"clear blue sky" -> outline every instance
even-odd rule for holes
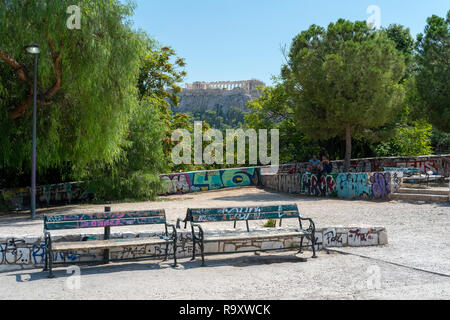
[[[283,44],[289,46],[293,37],[313,24],[326,27],[330,22],[343,18],[353,21],[358,20],[367,20],[370,15],[366,11],[370,5],[377,5],[381,10],[381,26],[397,23],[408,27],[414,37],[424,29],[427,17],[434,15],[445,16],[450,7],[450,1],[445,0],[288,0],[136,0],[137,6],[134,19],[136,28],[142,29],[162,44],[172,46],[180,57],[186,58],[188,75],[185,82],[202,81],[243,80],[255,78],[270,84],[271,75],[278,75],[284,59],[280,49]]]

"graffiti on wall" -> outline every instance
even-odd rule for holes
[[[303,174],[301,180],[300,193],[314,196],[318,196],[322,195],[329,196],[336,194],[336,175],[335,174],[323,176],[319,179],[317,175]]]
[[[76,183],[67,183],[52,185],[37,186],[36,191],[36,207],[41,208],[63,205],[80,203],[88,201],[93,199],[93,192],[86,186],[82,183],[74,182]],[[1,194],[6,205],[8,207],[15,210],[28,210],[30,207],[30,188],[20,188],[18,189],[2,190]]]
[[[422,173],[429,172],[446,176],[450,175],[450,155],[441,155],[437,156],[400,157],[356,159],[351,160],[350,167],[346,172],[355,173],[361,173],[380,172],[386,170],[383,168],[413,168]],[[309,170],[309,165],[306,161],[305,163],[287,164],[281,165],[279,169],[279,173],[307,173]],[[345,173],[344,168],[344,161],[331,161],[332,167],[332,173]]]
[[[259,185],[260,177],[259,168],[245,168],[243,169],[226,169],[173,174],[160,176],[165,190],[165,194],[183,194],[193,192],[197,192],[236,187],[255,186]]]
[[[336,187],[337,195],[342,198],[349,199],[361,198],[368,199],[372,198],[372,191],[367,173],[342,173],[337,175],[336,182]]]
[[[331,174],[321,177],[319,182],[318,176],[313,174],[305,174],[301,175],[300,193],[305,195],[314,196],[333,196],[346,199],[387,199],[391,193],[396,191],[400,188],[402,172],[375,172],[373,173],[347,173]]]

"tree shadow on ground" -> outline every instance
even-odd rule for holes
[[[225,201],[231,201],[235,202],[239,201],[258,202],[268,202],[283,201],[287,202],[291,201],[308,201],[312,202],[319,201],[340,200],[344,202],[349,202],[353,200],[325,197],[310,197],[298,194],[292,194],[282,193],[271,191],[265,190],[265,193],[249,194],[245,194],[233,196],[229,196],[217,197],[210,200]]]
[[[37,209],[34,221],[31,219],[31,215],[30,211],[22,211],[4,212],[0,212],[0,223],[7,222],[23,222],[30,221],[30,224],[33,224],[33,222],[42,222],[44,215],[53,214],[61,214],[73,212],[75,210],[82,212],[97,212],[101,211],[101,208],[95,209],[86,209],[81,206],[83,205],[65,205],[67,206],[53,207],[49,208]],[[103,206],[111,206],[106,204]]]

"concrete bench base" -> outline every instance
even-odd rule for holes
[[[44,239],[39,236],[27,236],[23,237],[12,237],[0,239],[0,272],[29,268],[40,268],[44,265],[45,257]],[[329,228],[316,228],[316,249],[321,251],[323,248],[344,247],[378,246],[388,244],[387,230],[383,227],[329,227]],[[277,235],[275,230],[262,229],[258,231],[262,234],[267,233],[267,237],[244,239],[220,239],[205,243],[205,253],[216,253],[225,252],[289,248],[295,246],[299,241],[298,235],[287,235],[285,229]],[[136,246],[110,249],[110,256],[112,260],[117,260],[134,258],[156,254],[165,255],[165,244],[148,244],[136,243]],[[62,252],[54,252],[54,263],[66,262],[69,266],[72,262],[102,262],[104,250],[98,249],[89,249],[70,252],[66,254]],[[178,237],[178,244],[177,257],[192,257],[192,246],[191,233],[187,231],[180,231]],[[101,240],[104,234],[84,234],[78,235],[54,236],[54,246],[62,242],[81,241],[86,237],[92,240]],[[143,238],[156,236],[155,234],[143,233],[113,233],[110,238],[138,241]],[[214,231],[206,230],[211,237],[215,232],[219,239],[223,233],[237,231],[233,229],[228,230]],[[169,254],[174,250],[169,244]]]

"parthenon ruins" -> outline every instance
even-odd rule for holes
[[[232,90],[236,88],[241,88],[248,91],[253,91],[259,86],[265,86],[264,82],[257,80],[245,80],[243,81],[228,81],[206,82],[195,82],[191,84],[187,83],[185,88],[186,90],[207,89],[217,89]]]

